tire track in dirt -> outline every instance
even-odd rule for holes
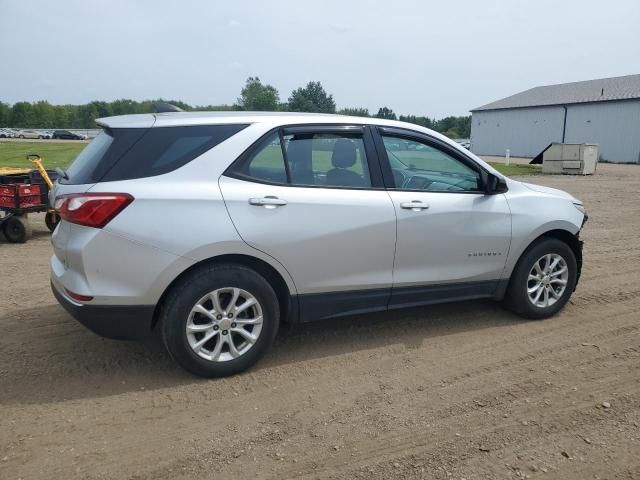
[[[312,478],[468,478],[595,478],[634,478],[640,476],[639,444],[640,298],[640,222],[634,195],[640,180],[640,168],[603,165],[594,178],[540,177],[526,180],[566,189],[586,202],[591,218],[584,229],[585,261],[582,279],[571,301],[557,318],[541,322],[523,322],[490,302],[474,302],[326,322],[279,336],[273,351],[253,371],[233,378],[211,381],[196,380],[175,368],[155,341],[137,345],[98,339],[78,325],[55,305],[48,288],[48,238],[36,217],[36,228],[41,234],[25,245],[0,245],[1,266],[17,272],[11,285],[0,285],[0,295],[6,299],[0,317],[3,333],[0,339],[0,458],[0,478],[257,478],[295,478],[300,471]],[[610,409],[597,408],[605,400],[611,402]]]

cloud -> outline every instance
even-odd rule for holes
[[[231,19],[228,23],[228,27],[234,29],[232,28],[237,28],[241,26],[241,23],[238,21],[234,19]]]

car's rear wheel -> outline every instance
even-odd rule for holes
[[[524,317],[534,319],[541,319],[550,317],[562,309],[569,299],[575,288],[577,277],[577,264],[575,255],[567,244],[555,238],[543,237],[530,247],[522,256],[513,272],[505,298],[505,303],[507,307]]]
[[[272,344],[278,329],[280,313],[277,296],[268,282],[261,276],[249,268],[239,265],[226,264],[203,267],[185,276],[169,293],[162,307],[160,318],[163,340],[172,358],[185,369],[196,375],[206,377],[220,377],[238,373],[250,367],[257,362]]]

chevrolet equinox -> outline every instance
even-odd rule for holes
[[[171,113],[111,117],[97,120],[104,130],[82,151],[52,189],[51,200],[62,219],[52,236],[51,281],[55,297],[77,320],[96,333],[110,338],[139,339],[159,328],[168,352],[177,363],[196,375],[211,377],[235,374],[253,365],[272,344],[281,322],[295,323],[436,303],[485,298],[498,300],[523,317],[539,320],[553,315],[565,305],[578,283],[582,261],[580,231],[587,215],[581,202],[565,192],[508,179],[467,150],[439,134],[416,125],[380,119],[313,114],[223,112]]]

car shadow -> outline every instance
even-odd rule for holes
[[[36,308],[20,310],[0,317],[0,325],[4,333],[0,340],[0,383],[5,386],[0,390],[0,405],[40,403],[116,395],[130,392],[210,382],[213,389],[218,381],[196,378],[175,365],[166,352],[157,331],[142,342],[117,341],[101,338],[77,323],[60,306],[50,304]],[[350,352],[373,349],[390,344],[399,344],[408,349],[417,348],[427,339],[469,331],[514,325],[523,321],[491,301],[470,301],[456,304],[439,305],[333,319],[281,329],[272,349],[257,365],[239,377],[249,374],[259,375],[260,371],[305,361],[343,355]]]

